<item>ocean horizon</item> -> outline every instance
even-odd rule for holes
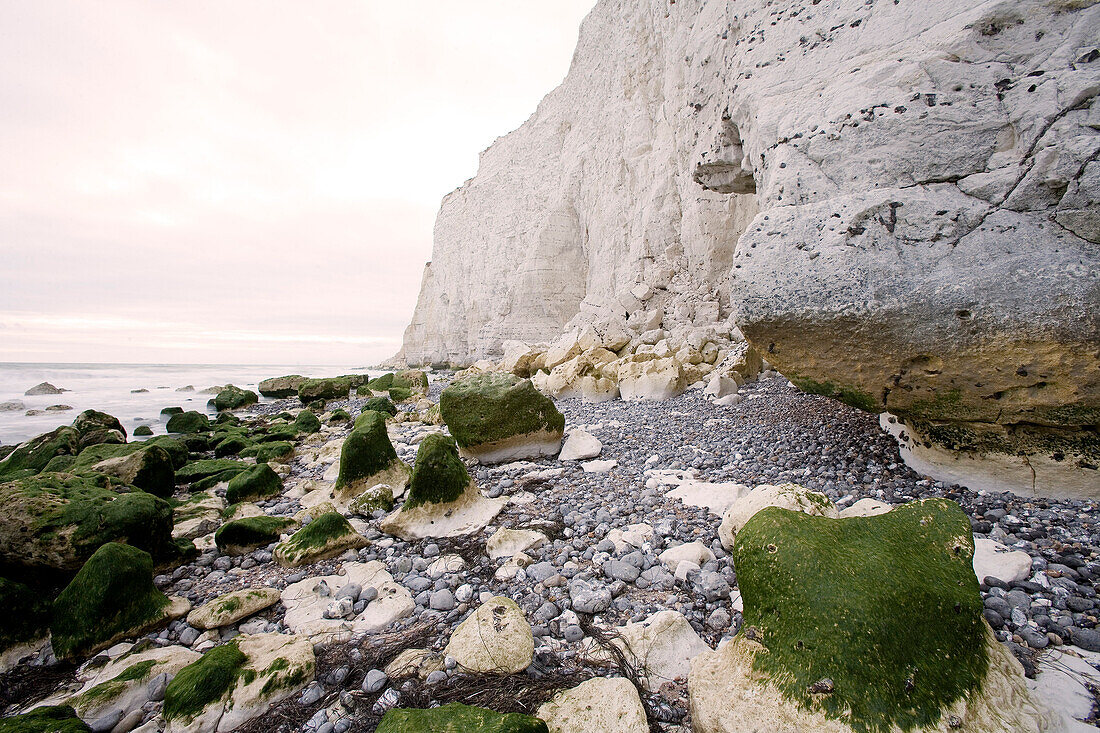
[[[135,427],[148,424],[155,435],[165,434],[165,420],[160,413],[164,408],[176,406],[213,415],[215,411],[206,404],[215,396],[207,390],[229,384],[255,391],[263,379],[291,374],[313,377],[381,373],[362,365],[330,364],[211,364],[80,362],[0,362],[0,405],[17,402],[15,409],[0,409],[0,445],[17,444],[71,422],[82,410],[95,409],[117,416],[131,436]],[[30,396],[24,392],[44,382],[66,391],[60,394]]]

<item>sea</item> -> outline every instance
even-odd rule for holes
[[[63,363],[0,363],[0,403],[15,401],[23,403],[22,409],[0,411],[0,445],[13,445],[72,422],[84,409],[96,409],[118,417],[131,436],[137,425],[149,425],[155,435],[165,434],[166,419],[159,414],[163,408],[176,406],[213,415],[217,414],[208,403],[214,396],[209,389],[230,384],[255,391],[259,382],[267,378],[295,374],[311,377],[324,377],[348,374],[382,374],[362,366],[332,365],[222,365]],[[25,391],[45,381],[68,392],[54,395],[26,396]],[[71,407],[67,410],[47,410],[58,405]],[[27,415],[27,411],[41,411],[41,414]]]

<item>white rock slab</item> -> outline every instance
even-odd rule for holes
[[[619,463],[615,460],[593,460],[581,463],[582,468],[585,473],[605,473],[615,468]]]
[[[602,450],[603,445],[601,441],[586,431],[578,429],[570,432],[558,457],[561,461],[581,461],[596,458]]]
[[[988,576],[996,577],[1008,583],[1024,580],[1031,574],[1031,558],[1026,552],[1015,550],[993,540],[985,538],[975,538],[975,552],[973,562],[974,572],[980,583]]]
[[[618,733],[646,733],[649,729],[644,709],[637,691],[633,684],[622,678],[595,678],[586,681],[574,688],[561,692],[538,709],[537,717],[545,721],[550,733],[593,733],[597,731],[614,731]]]

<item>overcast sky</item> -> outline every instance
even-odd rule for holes
[[[523,122],[567,71],[580,22],[595,0],[556,0],[551,3],[481,0],[384,3],[373,0],[259,1],[225,0],[3,0],[0,14],[0,361],[366,364],[394,354],[415,302],[424,262],[430,259],[432,225],[442,197],[475,174],[478,152]]]

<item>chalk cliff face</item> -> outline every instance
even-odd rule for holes
[[[1066,466],[1085,470],[1085,486],[1100,479],[1093,468],[1100,460],[1100,123],[1100,7],[1095,0],[822,0],[818,2],[601,0],[585,21],[569,75],[524,125],[483,152],[478,175],[444,201],[436,226],[435,249],[402,354],[409,362],[464,361],[500,353],[507,339],[546,340],[581,322],[642,329],[733,322],[772,364],[805,389],[833,395],[865,409],[895,413],[911,449],[1003,455],[1037,487]],[[639,282],[654,293],[644,303],[629,292]]]

